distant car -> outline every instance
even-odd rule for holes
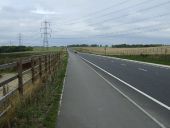
[[[79,52],[75,51],[73,52],[77,54]]]

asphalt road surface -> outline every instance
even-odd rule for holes
[[[152,76],[148,78],[149,72],[155,72],[156,76],[161,79],[162,75],[155,71],[156,67],[127,62],[111,59],[85,54],[75,54],[69,51],[69,59],[67,71],[66,78],[64,85],[64,91],[61,105],[61,109],[59,115],[56,127],[59,128],[166,128],[170,127],[170,117],[169,110],[163,106],[142,95],[136,91],[130,88],[120,81],[110,76],[106,73],[98,68],[96,68],[93,64],[88,62],[88,61],[92,62],[109,71],[115,74],[119,77],[127,82],[133,82],[129,84],[131,84],[143,91],[142,89],[147,90],[146,93],[153,94],[154,97],[157,92],[156,98],[167,104],[164,105],[169,105],[168,92],[168,84],[165,80],[169,79],[168,78],[169,69],[158,69],[162,72],[165,70],[165,78],[158,83],[154,84]],[[156,90],[149,93],[153,88],[151,85],[155,86]],[[163,99],[164,94],[168,95]],[[148,79],[148,83],[144,80]],[[165,87],[167,89],[161,89]],[[163,91],[161,95],[160,91]],[[142,82],[143,84],[139,83]]]
[[[116,76],[122,80],[125,81],[130,84],[134,87],[149,95],[158,100],[164,104],[168,106],[170,106],[170,68],[162,68],[149,65],[146,65],[132,62],[119,60],[120,59],[112,59],[99,56],[96,56],[88,54],[81,54],[79,55],[93,63],[112,74]]]

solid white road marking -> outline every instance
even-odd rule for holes
[[[129,97],[125,94],[119,89],[116,87],[109,81],[100,74],[94,69],[91,67],[86,63],[94,72],[104,80],[112,87],[117,91],[128,100],[139,109],[150,118],[157,124],[162,128],[167,128],[165,126],[154,117],[146,111],[139,105]],[[81,57],[81,58],[87,62],[89,62],[89,61]]]
[[[158,104],[167,109],[168,110],[170,110],[170,107],[167,105],[161,102],[147,94],[141,91],[128,83],[122,80],[114,75],[110,73],[98,66],[84,58],[80,56],[82,59],[96,67],[104,72],[114,78],[126,85],[132,89],[136,91],[146,97]]]
[[[147,72],[147,70],[142,68],[138,68],[138,70],[144,71]]]

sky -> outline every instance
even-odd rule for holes
[[[0,45],[19,45],[18,36],[20,32],[22,36],[22,41],[23,45],[32,46],[43,46],[43,39],[40,34],[43,33],[43,29],[40,30],[43,21],[47,20],[50,24],[51,31],[51,39],[49,36],[49,46],[59,46],[73,44],[80,44],[84,43],[91,44],[97,43],[98,44],[108,45],[124,43],[135,44],[141,44],[157,43],[166,44],[170,45],[170,1],[166,0],[108,0],[40,0],[0,0]]]

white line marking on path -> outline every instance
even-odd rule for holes
[[[144,71],[147,72],[147,70],[142,68],[138,68],[138,70]]]
[[[96,67],[104,72],[114,78],[126,85],[139,93],[148,98],[156,103],[160,105],[168,110],[170,110],[170,107],[167,105],[161,102],[147,94],[141,91],[128,83],[124,81],[110,73],[98,66],[84,58],[80,56],[82,59]]]
[[[126,66],[126,64],[121,64],[122,66]]]
[[[59,105],[58,116],[60,115],[62,103],[63,101],[63,97],[65,86],[66,79],[68,71],[68,66],[67,64],[65,75],[63,82],[62,93],[61,93]]]
[[[150,118],[157,124],[162,128],[167,128],[165,126],[154,117],[151,115],[146,111],[139,105],[129,97],[116,87],[109,81],[100,74],[94,69],[91,67],[86,63],[94,72],[104,80],[112,87],[117,91],[128,100],[139,109],[146,115]],[[81,58],[87,62],[89,62],[89,61],[81,57]]]

